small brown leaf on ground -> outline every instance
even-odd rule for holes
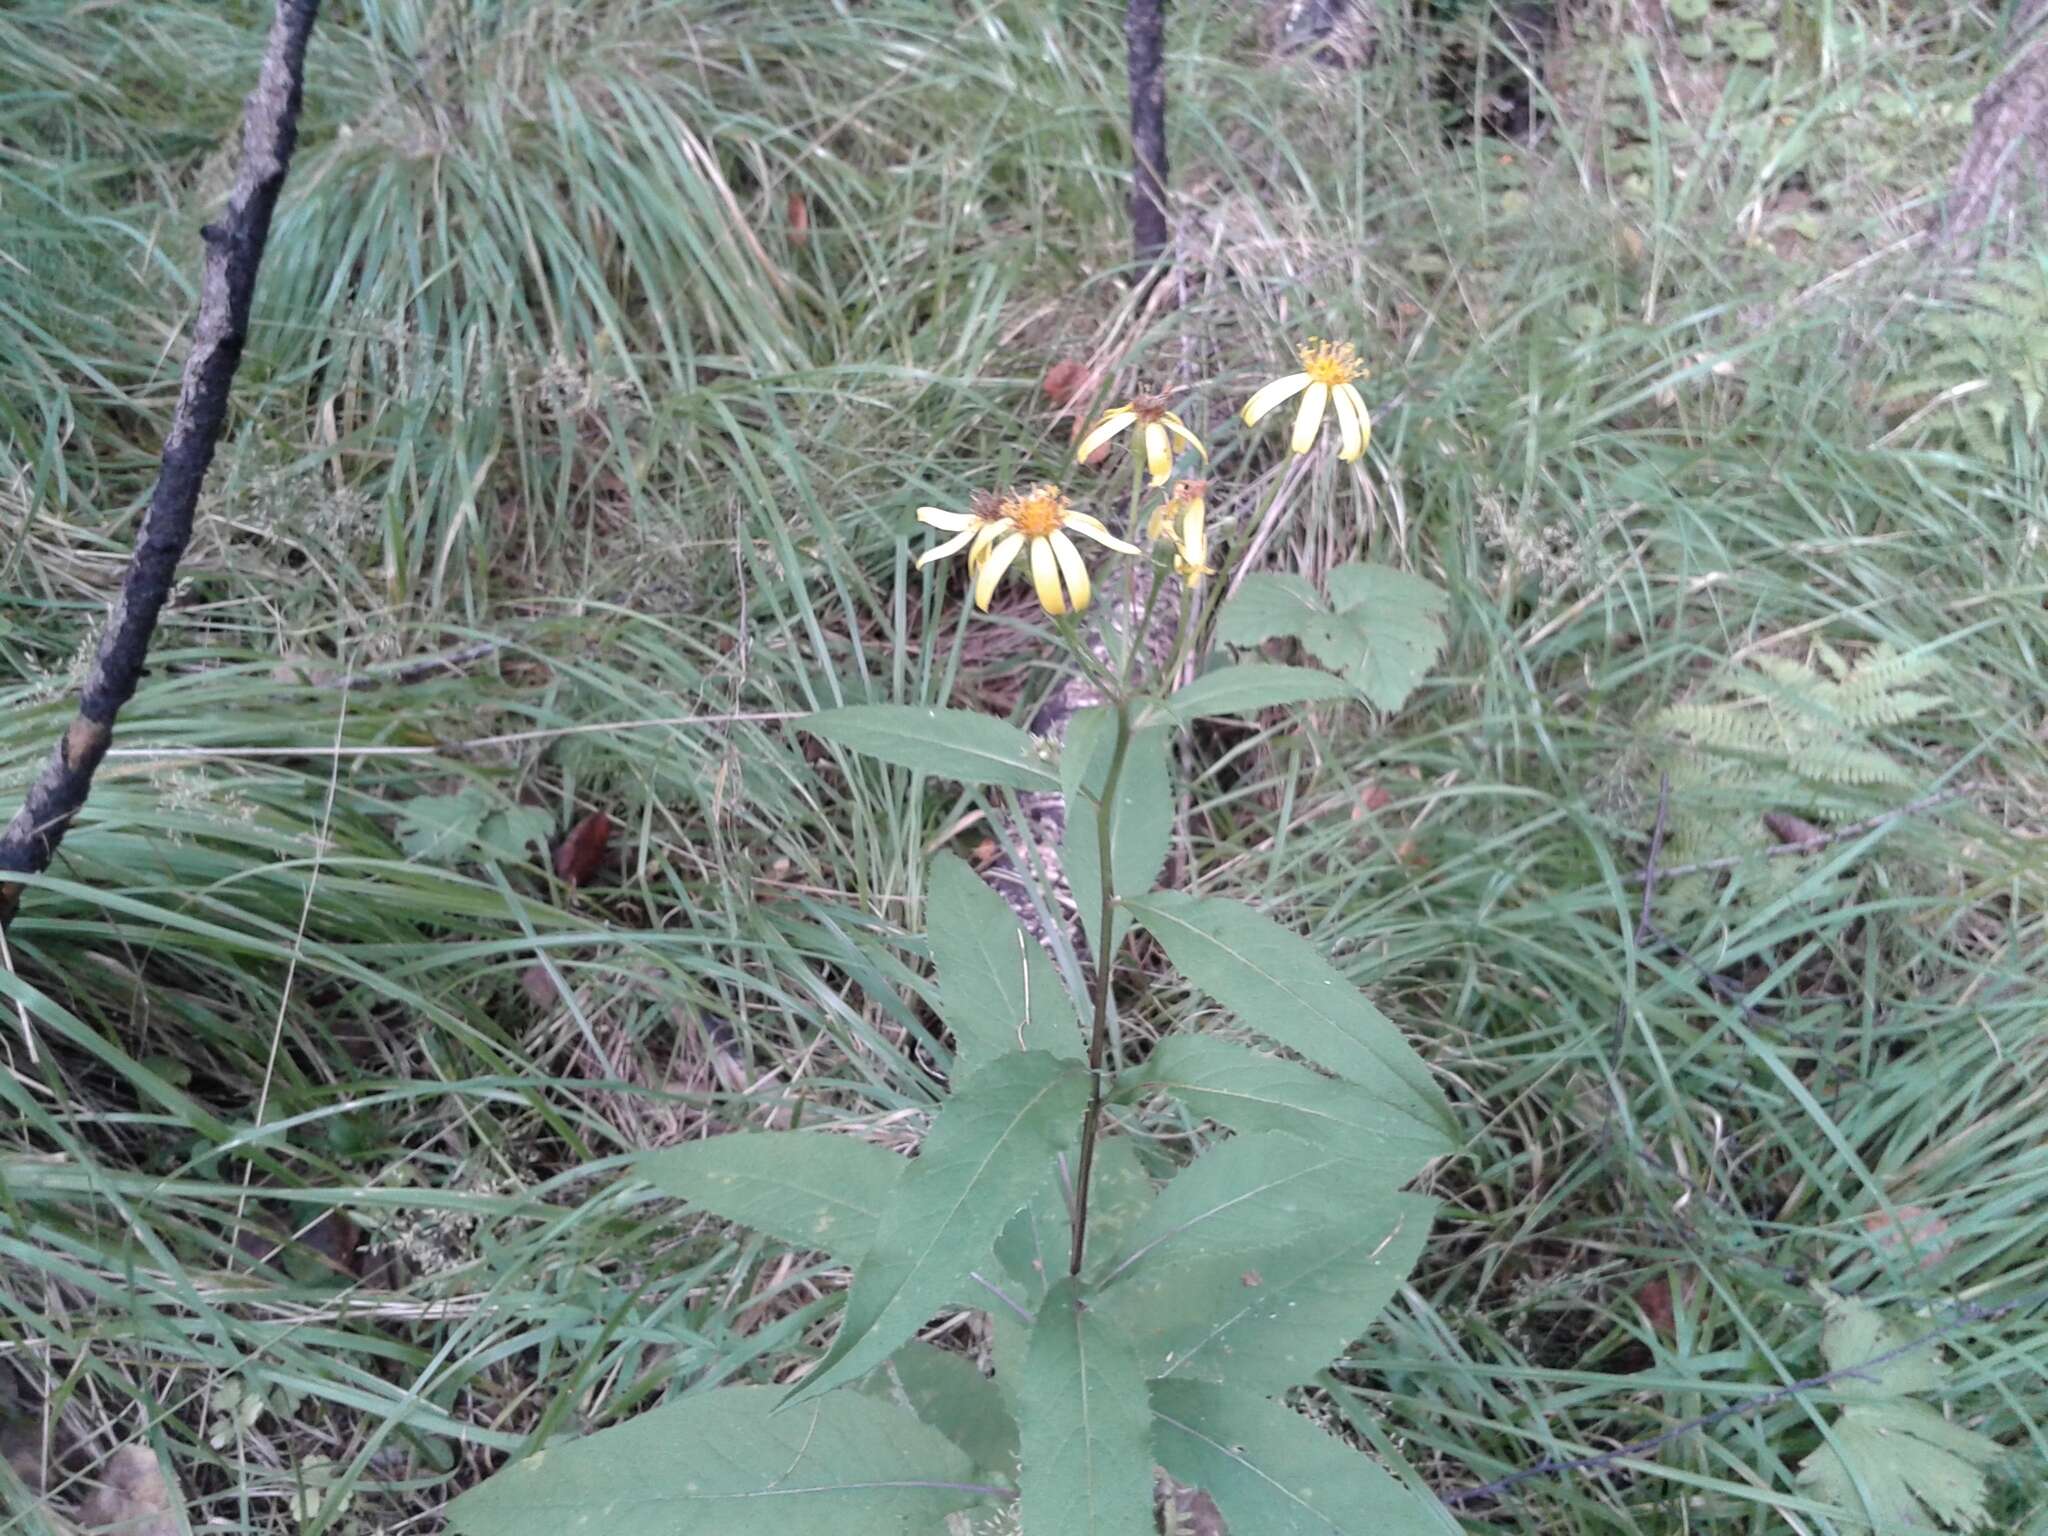
[[[580,821],[555,852],[554,866],[557,876],[570,886],[579,886],[587,882],[596,872],[606,853],[613,828],[612,820],[603,812],[593,812]]]
[[[95,1490],[77,1507],[76,1522],[85,1529],[117,1531],[120,1536],[178,1536],[179,1524],[174,1509],[174,1499],[154,1452],[141,1445],[127,1445],[117,1450],[100,1466]]]
[[[1069,403],[1085,384],[1088,376],[1084,365],[1071,359],[1062,359],[1052,365],[1045,375],[1042,385],[1045,394],[1053,404],[1063,406]]]
[[[1636,1294],[1637,1304],[1660,1336],[1670,1340],[1676,1336],[1676,1320],[1671,1290],[1668,1280],[1657,1276],[1644,1284]]]
[[[1820,846],[1826,835],[1819,827],[1793,814],[1782,812],[1768,812],[1762,817],[1766,828],[1782,844],[1790,844]]]
[[[1377,782],[1369,782],[1359,791],[1358,802],[1353,811],[1353,821],[1358,820],[1368,814],[1376,813],[1391,804],[1393,800],[1392,794]]]
[[[520,987],[531,1003],[537,1008],[545,1009],[553,1006],[559,999],[559,992],[553,977],[546,966],[536,963],[525,968],[520,975]]]
[[[1948,1223],[1930,1208],[1917,1205],[1894,1206],[1892,1212],[1874,1211],[1863,1219],[1863,1226],[1886,1256],[1913,1256],[1922,1271],[1936,1268],[1953,1253],[1953,1244],[1947,1241]]]

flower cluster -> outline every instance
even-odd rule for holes
[[[1022,555],[1042,608],[1054,616],[1085,610],[1093,594],[1089,571],[1071,534],[1078,534],[1121,554],[1143,554],[1139,547],[1114,536],[1100,519],[1074,508],[1060,487],[1049,483],[978,501],[968,513],[927,506],[917,510],[918,520],[953,536],[919,556],[918,568],[966,549],[976,604],[985,612],[1000,581]],[[1296,455],[1311,451],[1324,421],[1334,415],[1340,439],[1339,460],[1353,462],[1364,453],[1371,431],[1370,415],[1355,381],[1368,376],[1351,344],[1315,340],[1297,350],[1302,368],[1257,390],[1242,410],[1243,421],[1251,427],[1284,401],[1300,396],[1290,445]],[[1105,412],[1077,444],[1076,460],[1083,463],[1119,435],[1131,430],[1153,488],[1164,486],[1172,474],[1176,439],[1207,460],[1207,449],[1179,416],[1166,408],[1166,395],[1141,393]],[[1172,544],[1176,573],[1191,587],[1212,574],[1206,516],[1207,480],[1184,478],[1148,516],[1147,537]]]

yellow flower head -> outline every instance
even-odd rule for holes
[[[1173,454],[1170,434],[1188,443],[1206,460],[1207,450],[1179,417],[1167,409],[1164,394],[1139,394],[1124,404],[1110,408],[1080,442],[1076,450],[1076,462],[1085,462],[1097,449],[1133,425],[1143,426],[1142,440],[1152,487],[1163,485],[1171,474]]]
[[[1304,395],[1295,418],[1291,447],[1296,454],[1306,453],[1313,444],[1328,409],[1333,403],[1343,442],[1338,458],[1349,463],[1364,454],[1371,428],[1369,413],[1353,381],[1368,376],[1351,344],[1315,340],[1297,351],[1303,370],[1276,380],[1256,391],[1243,410],[1243,420],[1250,427],[1275,407],[1298,394]]]
[[[1087,608],[1092,592],[1089,573],[1069,533],[1079,533],[1123,554],[1142,554],[1138,548],[1114,537],[1096,517],[1073,509],[1058,486],[1043,484],[1005,496],[988,512],[957,513],[934,507],[918,508],[918,520],[955,536],[918,557],[918,568],[970,545],[969,568],[974,578],[976,605],[986,612],[996,586],[1015,560],[1029,547],[1029,572],[1043,609],[1053,616]]]
[[[1215,573],[1208,563],[1205,501],[1208,482],[1204,480],[1182,480],[1174,486],[1171,496],[1152,513],[1147,534],[1153,539],[1168,538],[1174,543],[1176,572],[1192,588],[1204,577]]]

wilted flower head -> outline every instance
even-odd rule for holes
[[[1098,448],[1134,425],[1142,427],[1142,442],[1152,486],[1162,486],[1171,474],[1173,457],[1171,437],[1179,437],[1207,459],[1206,449],[1176,413],[1167,410],[1165,394],[1138,394],[1126,403],[1108,409],[1076,448],[1076,462],[1085,462]]]
[[[1208,563],[1208,542],[1206,530],[1206,502],[1207,480],[1177,481],[1169,498],[1152,513],[1147,532],[1152,539],[1168,538],[1174,545],[1176,571],[1191,588],[1204,577],[1215,573]]]

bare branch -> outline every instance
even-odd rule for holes
[[[201,230],[206,246],[198,315],[156,481],[117,604],[80,693],[78,712],[0,839],[0,876],[36,875],[46,869],[91,789],[93,776],[111,742],[115,719],[140,682],[153,633],[190,539],[194,510],[225,420],[230,388],[244,348],[254,287],[275,207],[293,153],[303,89],[304,57],[319,0],[279,0],[255,88],[245,102],[241,163],[221,221]],[[18,879],[0,877],[0,925],[11,919],[24,887]]]

